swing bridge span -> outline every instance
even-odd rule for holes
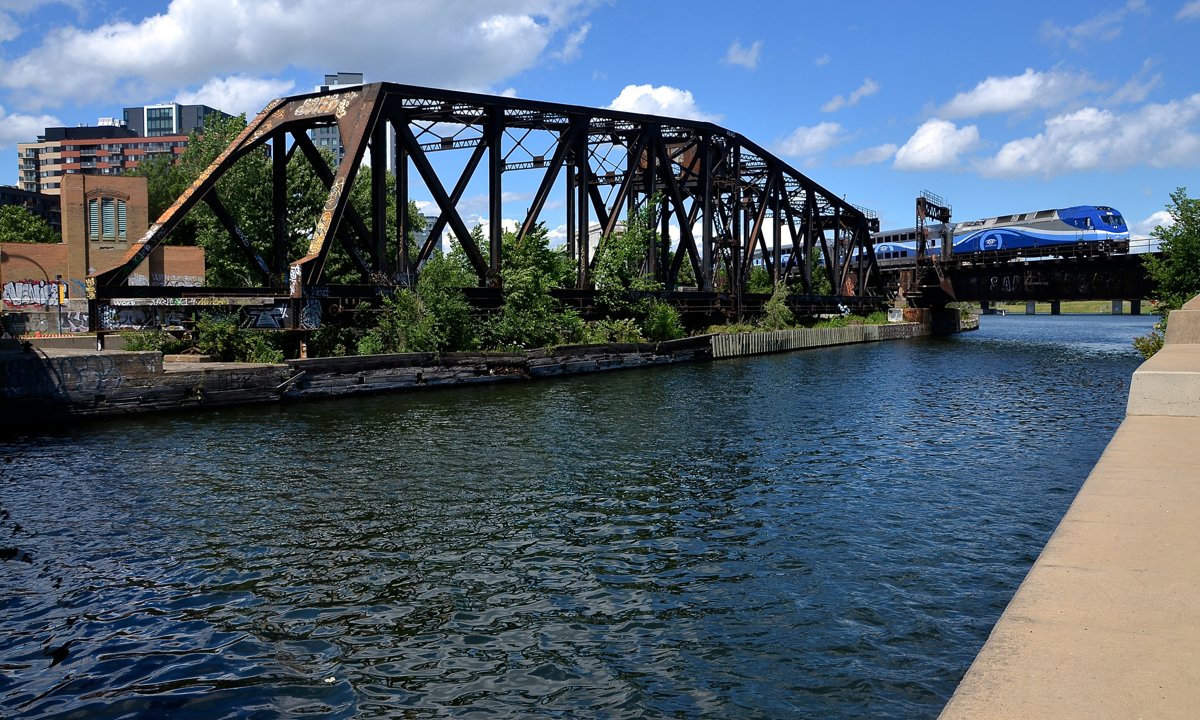
[[[650,294],[690,315],[714,320],[760,312],[768,296],[745,292],[756,255],[775,283],[786,279],[794,290],[787,302],[801,315],[848,310],[867,314],[892,299],[906,269],[876,258],[870,234],[879,230],[878,216],[828,190],[744,136],[710,123],[585,107],[387,83],[375,83],[277,99],[269,103],[159,218],[115,267],[91,274],[86,281],[92,329],[100,333],[175,326],[198,306],[233,309],[248,316],[253,328],[312,330],[345,307],[380,298],[411,284],[447,230],[464,250],[479,284],[463,291],[477,308],[494,308],[500,305],[505,174],[519,171],[540,173],[540,181],[517,232],[522,238],[534,230],[548,205],[561,200],[566,216],[566,247],[576,269],[574,288],[552,291],[560,301],[588,315],[594,311],[596,251],[654,196],[660,200],[640,269],[663,289]],[[259,285],[242,288],[130,286],[129,276],[197,205],[204,202],[242,252]],[[270,146],[273,237],[248,238],[221,199],[217,184],[239,159]],[[328,193],[304,256],[289,256],[287,166],[297,152],[308,161]],[[395,133],[395,183],[390,194],[385,173],[371,172],[368,218],[350,203],[350,192],[368,150],[381,159],[387,155],[389,129]],[[410,248],[408,212],[411,171],[432,197],[438,214],[423,242]],[[479,244],[457,208],[472,182],[487,182],[487,222]],[[336,126],[346,155],[335,170],[329,167],[309,135],[311,129]],[[335,242],[357,271],[358,284],[330,284],[323,275]],[[953,285],[984,301],[993,278],[979,268],[956,267]],[[924,290],[908,298],[916,304],[937,305],[955,298]],[[443,175],[449,163],[433,153],[451,153],[463,160],[456,177]],[[1127,263],[1117,268],[1129,289],[1139,282]],[[1021,292],[1041,286],[1022,277]],[[388,208],[393,205],[396,219],[389,234]],[[598,225],[600,245],[594,250],[591,236]],[[832,295],[815,294],[820,284],[832,288]],[[1079,286],[1077,273],[1066,285]]]

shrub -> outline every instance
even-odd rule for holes
[[[788,293],[786,286],[780,282],[774,289],[772,296],[764,306],[765,311],[760,323],[765,330],[775,331],[791,328],[796,324],[796,320],[786,301]]]
[[[164,355],[171,354],[177,354],[191,347],[192,343],[177,338],[173,335],[164,331],[121,332],[124,343],[123,349],[130,351],[161,351]]]
[[[1159,322],[1155,324],[1151,332],[1144,336],[1134,337],[1133,344],[1136,350],[1141,354],[1144,359],[1148,359],[1161,350],[1164,344],[1167,321],[1167,317],[1163,317]]]
[[[618,320],[606,319],[589,323],[587,327],[587,335],[585,339],[587,343],[634,343],[641,342],[645,339],[641,334],[639,329],[634,320],[629,318]]]
[[[236,315],[199,316],[195,324],[199,336],[196,346],[203,354],[212,355],[226,362],[280,363],[284,360],[283,352],[273,346],[264,331],[251,331],[241,326]]]
[[[355,348],[358,354],[371,354],[437,351],[438,347],[437,330],[434,317],[427,311],[420,297],[409,289],[402,289],[383,299],[383,309],[377,316],[377,324],[363,336]]]
[[[773,285],[770,274],[763,266],[753,267],[746,282],[745,288],[745,292],[750,293],[757,293],[764,294],[773,292]]]
[[[686,336],[678,311],[670,305],[662,302],[656,302],[651,305],[646,318],[642,324],[642,330],[645,337],[650,341],[657,342],[678,339]]]

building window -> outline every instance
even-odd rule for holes
[[[148,108],[146,111],[146,127],[145,129],[147,137],[154,137],[170,135],[174,134],[174,109],[169,107],[167,108]]]
[[[91,241],[110,240],[126,241],[126,204],[124,200],[109,198],[93,198],[88,201],[88,234]]]

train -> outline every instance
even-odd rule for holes
[[[973,221],[930,226],[927,253],[941,255],[943,243],[952,242],[952,252],[956,255],[986,252],[1004,255],[1038,256],[1043,255],[1087,255],[1129,253],[1130,231],[1120,212],[1109,206],[1078,206],[996,217]],[[878,232],[872,235],[876,257],[880,260],[915,258],[917,242],[916,227]]]

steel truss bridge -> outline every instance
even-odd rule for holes
[[[481,308],[499,304],[504,176],[513,171],[541,172],[540,183],[518,233],[529,234],[556,193],[563,192],[568,250],[577,267],[575,289],[555,291],[559,299],[588,313],[593,300],[593,222],[600,227],[599,247],[654,195],[661,196],[657,238],[647,244],[642,271],[663,285],[659,297],[692,314],[729,315],[758,311],[766,297],[744,293],[756,249],[773,279],[790,277],[802,291],[788,299],[799,312],[875,309],[887,298],[869,233],[879,230],[877,216],[840,198],[743,136],[710,123],[386,83],[378,83],[273,100],[166,211],[115,268],[93,274],[86,280],[94,331],[171,326],[189,306],[240,306],[257,327],[312,329],[345,302],[380,297],[411,284],[447,228],[464,249],[480,283],[466,295]],[[128,277],[201,201],[210,208],[262,282],[258,288],[195,288],[128,286]],[[237,161],[271,143],[274,234],[265,258],[221,201],[216,185]],[[286,171],[296,151],[306,158],[329,192],[305,256],[288,258]],[[377,158],[385,157],[389,127],[396,133],[395,196],[389,197],[384,172],[371,173],[369,224],[351,205],[348,198],[367,149]],[[432,196],[440,215],[412,257],[408,238],[409,165]],[[457,208],[472,180],[481,172],[488,185],[485,245],[477,244]],[[331,285],[322,281],[326,260],[335,241],[346,251],[362,280],[358,285]],[[337,126],[346,155],[336,171],[329,168],[308,134],[313,128]],[[442,177],[431,162],[432,153],[454,151],[467,158],[457,177]],[[835,295],[814,296],[814,273],[824,273]],[[681,290],[678,282],[686,261],[697,286]],[[389,204],[395,204],[395,237],[388,238],[386,216]],[[784,230],[798,249],[783,256]],[[670,238],[673,219],[679,237]]]

